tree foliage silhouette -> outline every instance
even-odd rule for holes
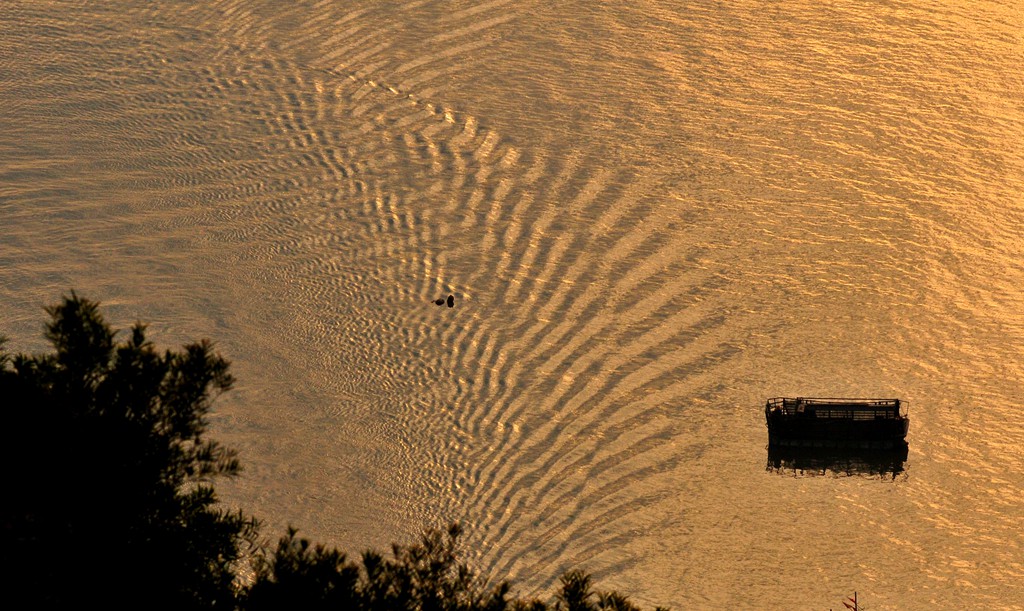
[[[457,541],[462,529],[453,524],[446,533],[430,529],[416,545],[392,545],[393,560],[372,551],[363,552],[360,563],[347,560],[345,554],[318,545],[313,547],[307,539],[298,538],[293,528],[282,538],[273,553],[261,556],[256,563],[256,579],[249,592],[245,607],[252,611],[278,610],[300,601],[303,609],[356,609],[372,611],[498,611],[508,608],[506,597],[509,587],[505,581],[490,589],[465,563],[459,563]]]
[[[509,597],[510,582],[502,581],[493,586],[459,560],[459,539],[463,530],[455,523],[447,531],[429,530],[413,545],[393,545],[390,560],[373,551],[364,552],[359,562],[347,560],[345,554],[298,537],[296,529],[290,529],[273,551],[264,551],[255,564],[256,579],[242,605],[248,611],[267,611],[292,608],[312,610],[411,611],[640,611],[626,596],[616,592],[596,592],[592,590],[590,575],[574,569],[561,577],[561,589],[550,604],[540,600]]]
[[[137,605],[141,608],[199,608],[232,606],[236,594],[234,566],[245,546],[255,540],[256,522],[249,517],[217,508],[212,479],[236,475],[241,469],[235,453],[204,437],[212,398],[233,385],[226,360],[214,354],[208,341],[193,343],[178,351],[158,352],[145,336],[145,326],[138,322],[120,343],[92,302],[73,294],[47,310],[50,318],[45,335],[54,349],[53,354],[13,356],[0,349],[0,395],[9,434],[0,446],[0,455],[10,474],[8,499],[2,503],[1,551],[8,591],[35,608],[93,603]]]
[[[207,419],[213,399],[233,385],[228,364],[206,340],[186,345],[180,350],[159,352],[147,338],[145,325],[136,322],[122,342],[100,315],[97,304],[73,294],[46,310],[50,317],[45,333],[54,353],[34,355],[8,353],[0,336],[0,408],[7,432],[0,453],[9,477],[0,509],[0,596],[5,608],[222,609],[269,611],[278,609],[380,611],[637,611],[624,595],[592,592],[589,575],[579,571],[566,572],[553,602],[509,598],[510,582],[490,583],[459,560],[460,526],[427,531],[415,545],[393,545],[390,559],[374,551],[364,552],[357,563],[343,553],[300,537],[291,527],[272,550],[258,545],[258,522],[240,512],[219,508],[212,481],[237,475],[241,469],[236,453],[207,438]],[[252,574],[243,584],[240,565],[252,551]]]

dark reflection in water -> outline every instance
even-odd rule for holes
[[[904,444],[894,449],[817,448],[768,446],[766,471],[790,475],[870,476],[895,479],[905,472],[905,465],[908,455],[908,446]]]

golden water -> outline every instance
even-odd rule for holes
[[[225,500],[263,518],[269,538],[293,523],[304,535],[354,552],[412,538],[426,527],[463,520],[471,561],[495,578],[512,578],[520,595],[547,595],[563,570],[579,567],[643,604],[685,609],[836,609],[854,590],[871,609],[1024,609],[1024,298],[1024,12],[1017,2],[710,2],[373,1],[69,2],[7,0],[0,5],[0,307],[13,350],[41,350],[42,307],[72,289],[101,302],[115,325],[145,320],[162,346],[209,336],[232,362],[240,384],[216,403],[214,436],[242,451],[245,477],[221,488]],[[900,473],[767,470],[762,402],[778,395],[897,396],[911,403],[910,454]],[[432,304],[452,293],[453,309]]]

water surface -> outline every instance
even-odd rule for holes
[[[210,337],[232,362],[239,386],[216,404],[215,436],[241,451],[247,473],[221,490],[225,499],[263,518],[270,538],[292,523],[306,536],[355,552],[410,539],[427,527],[462,520],[472,561],[495,578],[512,578],[520,595],[550,594],[560,572],[578,566],[642,604],[688,609],[837,607],[854,590],[871,609],[1022,608],[1022,411],[1024,149],[1024,17],[1011,2],[698,2],[372,1],[60,2],[13,0],[0,5],[0,304],[14,350],[41,350],[42,307],[72,289],[101,302],[115,325],[145,320],[160,345]],[[762,402],[780,395],[899,396],[911,404],[910,450],[899,469],[776,469],[767,457]],[[433,304],[453,293],[453,309]]]

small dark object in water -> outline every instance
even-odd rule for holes
[[[447,304],[450,309],[454,306],[454,296],[450,294],[447,298]]]
[[[444,305],[445,301],[445,299],[444,298],[440,298],[436,300],[435,299],[434,303],[439,306]]]

